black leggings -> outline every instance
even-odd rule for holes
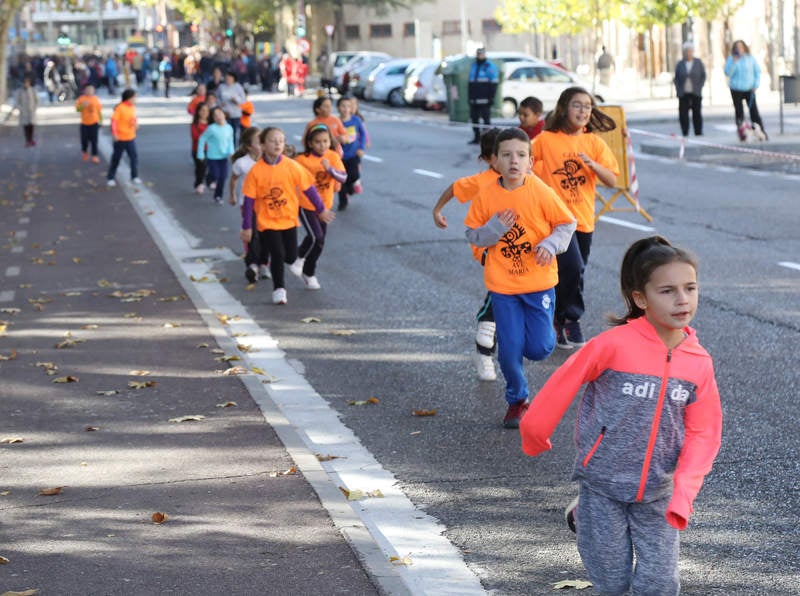
[[[321,221],[315,211],[300,209],[300,219],[302,224],[306,231],[306,236],[300,245],[298,251],[300,257],[305,259],[303,269],[303,274],[310,277],[315,275],[316,267],[319,258],[323,250],[325,242],[327,228],[327,224]]]
[[[98,156],[98,132],[99,126],[98,124],[88,125],[81,124],[80,127],[81,152],[86,153],[89,148],[91,148],[91,156]]]
[[[751,122],[759,125],[763,132],[764,128],[759,112],[756,101],[755,93],[753,90],[747,91],[738,91],[731,89],[731,94],[734,105],[736,125],[739,127],[744,123],[744,112],[743,103],[747,104]]]
[[[206,179],[207,170],[206,163],[205,159],[197,159],[195,150],[192,153],[192,157],[194,164],[194,185],[195,189],[199,185],[204,183],[204,179]]]
[[[562,326],[566,320],[579,321],[585,310],[585,305],[583,296],[585,267],[588,262],[593,234],[589,232],[580,232],[576,231],[573,235],[568,248],[565,252],[557,256],[559,282],[555,288],[556,300],[555,321]]]
[[[264,230],[258,232],[261,251],[260,263],[265,263],[269,260],[274,289],[285,288],[284,263],[292,264],[297,258],[298,247],[297,242],[297,227],[284,230]]]

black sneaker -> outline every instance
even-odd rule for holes
[[[573,347],[567,339],[566,334],[565,336],[564,326],[558,322],[554,322],[554,327],[556,335],[556,347],[560,349],[569,350],[573,349]]]
[[[568,343],[575,347],[580,347],[585,345],[586,341],[583,335],[580,323],[579,321],[565,321],[563,328],[564,334]]]
[[[255,283],[257,279],[257,272],[248,266],[245,271],[245,276],[248,282],[251,284]]]
[[[520,400],[520,401],[509,406],[503,421],[504,428],[511,429],[519,428],[519,424],[521,419],[527,410],[529,405],[525,400]]]
[[[569,528],[573,533],[576,533],[576,523],[575,512],[579,503],[579,497],[575,497],[570,503],[565,510],[564,515]]]

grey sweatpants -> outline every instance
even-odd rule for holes
[[[635,596],[670,596],[680,594],[680,585],[678,572],[679,532],[666,522],[665,514],[670,498],[647,503],[630,503],[613,500],[589,489],[585,483],[581,483],[578,506],[575,512],[577,529],[577,544],[580,555],[594,588],[594,593],[606,596],[627,594],[630,590]]]

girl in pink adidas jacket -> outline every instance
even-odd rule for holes
[[[678,530],[686,529],[694,500],[720,448],[722,413],[711,357],[700,345],[689,323],[696,312],[698,300],[696,265],[689,253],[670,245],[668,241],[657,236],[637,241],[626,252],[621,269],[621,289],[628,310],[624,317],[612,321],[617,325],[594,338],[572,356],[553,374],[532,402],[520,425],[523,451],[532,457],[552,448],[549,438],[582,384],[587,384],[580,403],[575,434],[577,449],[573,478],[580,482],[579,504],[575,512],[578,550],[596,591],[603,594],[657,594],[661,596],[679,594],[678,560],[679,542]]]

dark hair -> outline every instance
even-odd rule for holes
[[[252,142],[253,138],[259,134],[260,130],[258,127],[249,127],[241,133],[239,146],[230,158],[232,163],[249,153],[249,148]]]
[[[479,158],[487,161],[494,155],[497,136],[498,136],[500,129],[495,127],[484,132],[480,138],[480,153]]]
[[[546,131],[566,131],[568,107],[574,96],[580,94],[586,94],[590,99],[592,108],[589,122],[585,128],[586,132],[606,132],[616,129],[616,123],[612,118],[598,109],[594,97],[588,91],[581,87],[570,87],[562,92],[557,102],[556,108],[548,115],[545,127]]]
[[[532,96],[528,96],[521,101],[518,108],[526,108],[537,114],[541,114],[543,111],[543,104],[541,100],[537,98]]]
[[[663,265],[675,262],[686,263],[697,269],[696,260],[689,252],[671,245],[668,240],[660,236],[653,236],[635,241],[628,249],[623,258],[620,273],[620,285],[622,296],[627,308],[626,314],[621,317],[609,316],[609,321],[614,325],[620,325],[645,314],[643,310],[637,306],[633,298],[633,292],[643,292],[655,269]]]
[[[355,98],[351,95],[343,95],[338,98],[337,103],[337,109],[343,102],[347,101],[352,100]]]
[[[214,123],[214,115],[216,111],[218,111],[222,112],[225,117],[227,122],[227,116],[224,111],[220,106],[215,106],[210,109],[209,118],[209,124]]]
[[[335,142],[331,133],[327,126],[323,124],[317,124],[308,129],[303,140],[304,150],[305,155],[309,155],[313,152],[311,145],[313,138],[320,134],[327,134],[329,138],[331,148],[335,146]]]
[[[739,39],[734,41],[731,46],[731,53],[733,53],[733,51],[737,43],[741,43],[744,49],[745,54],[750,54],[750,51],[749,47],[743,40]]]
[[[196,126],[199,122],[199,114],[202,107],[208,107],[206,102],[199,102],[195,108],[195,113],[194,111],[193,117],[192,124]],[[211,114],[209,109],[208,119],[211,120]]]
[[[318,110],[325,101],[331,101],[332,104],[332,102],[331,98],[326,96],[322,96],[315,99],[313,103],[313,112],[316,116]]]
[[[136,91],[133,89],[128,88],[123,91],[121,95],[121,99],[123,102],[128,100],[132,98],[136,95]]]
[[[523,130],[517,127],[503,129],[498,132],[496,137],[492,154],[497,156],[500,143],[511,140],[518,140],[522,141],[527,145],[529,154],[530,154],[531,146],[529,137]]]
[[[266,139],[270,132],[277,131],[285,135],[282,129],[278,127],[270,126],[262,129],[259,135],[259,139],[262,144],[266,142]]]

